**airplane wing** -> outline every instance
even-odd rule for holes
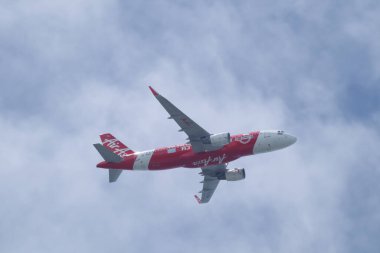
[[[191,145],[194,152],[202,152],[206,150],[203,144],[210,144],[210,133],[208,132],[196,123],[189,117],[180,110],[169,101],[165,98],[159,94],[150,86],[149,87],[153,94],[170,115],[169,119],[174,119],[181,129],[178,131],[184,131],[188,135],[188,139]]]
[[[226,169],[227,165],[228,164],[219,164],[221,165],[217,165],[205,167],[200,168],[202,169],[201,175],[202,174],[204,175],[204,179],[200,182],[203,183],[203,189],[198,193],[201,193],[201,197],[198,197],[196,194],[195,197],[199,204],[205,203],[209,202],[218,185],[219,181],[218,176],[219,173],[224,173]]]

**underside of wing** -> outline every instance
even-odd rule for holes
[[[196,194],[195,197],[200,204],[209,202],[215,191],[219,183],[218,174],[223,174],[226,170],[226,164],[222,164],[213,166],[206,167],[202,167],[202,171],[201,173],[204,177],[203,181],[200,182],[203,183],[203,187],[201,191],[198,193],[201,193],[201,197],[198,197]]]

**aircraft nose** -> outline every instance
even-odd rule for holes
[[[288,146],[293,145],[297,140],[297,138],[296,137],[289,134],[286,134],[286,137],[288,142]]]

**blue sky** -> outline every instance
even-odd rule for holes
[[[191,1],[158,1],[146,2],[86,0],[70,1],[4,1],[0,3],[0,127],[2,135],[0,182],[0,252],[105,252],[153,252],[322,252],[378,252],[380,228],[380,157],[378,153],[380,117],[380,17],[380,4],[376,1]],[[181,169],[150,173],[124,173],[116,184],[108,185],[106,172],[94,167],[100,157],[92,146],[102,132],[111,132],[133,149],[140,150],[182,143],[186,139],[174,122],[166,120],[167,114],[150,93],[146,85],[151,85],[209,131],[239,133],[259,129],[283,129],[299,137],[296,145],[282,151],[239,159],[229,166],[246,167],[247,177],[244,181],[227,183],[222,181],[210,204],[198,206],[192,195],[200,189],[198,170]]]

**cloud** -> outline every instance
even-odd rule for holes
[[[380,5],[372,1],[353,1],[342,3],[300,1],[270,2],[166,2],[148,3],[83,1],[36,1],[31,5],[25,1],[4,1],[0,9],[0,71],[2,90],[0,97],[0,129],[2,136],[0,183],[1,216],[0,231],[0,250],[6,252],[128,251],[193,252],[290,252],[376,252],[380,204],[377,196],[379,175],[377,148],[380,138],[378,131],[379,119],[378,85],[379,46],[376,42],[379,20],[376,15]],[[182,143],[185,137],[174,122],[166,120],[167,114],[146,88],[150,84],[205,128],[213,132],[229,131],[236,133],[258,129],[281,128],[298,136],[297,144],[282,151],[241,159],[229,165],[247,168],[247,178],[241,182],[221,183],[210,204],[198,206],[192,196],[200,188],[198,170],[181,169],[147,173],[124,172],[117,184],[108,184],[106,172],[94,167],[101,158],[90,144],[98,142],[99,133],[112,132],[133,149],[140,150]]]

